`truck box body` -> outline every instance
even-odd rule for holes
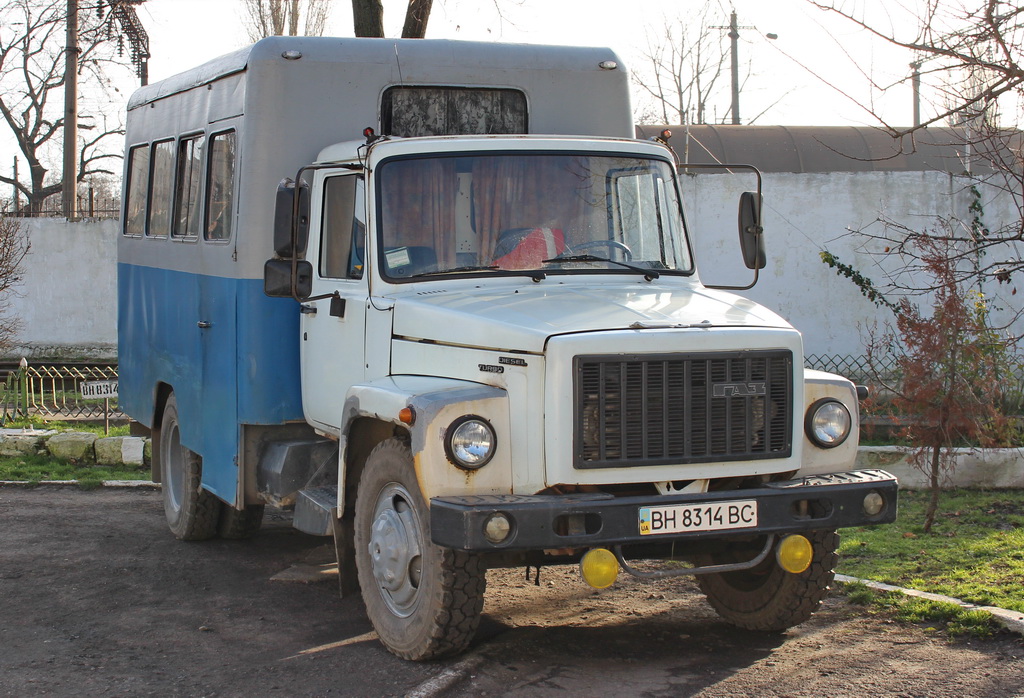
[[[273,251],[274,192],[279,182],[314,160],[326,145],[359,137],[365,127],[380,129],[382,99],[389,88],[432,86],[513,90],[525,96],[528,133],[631,137],[633,130],[625,70],[602,70],[600,63],[619,60],[609,49],[528,46],[439,41],[274,37],[137,91],[129,102],[126,148],[187,134],[213,134],[233,129],[236,135],[234,238],[226,241],[205,240],[203,235],[182,236],[122,235],[119,247],[119,351],[121,402],[126,413],[147,426],[153,425],[157,385],[195,386],[196,390],[176,390],[182,408],[182,442],[204,457],[203,485],[231,504],[241,496],[238,473],[242,424],[276,424],[303,419],[299,374],[298,321],[295,301],[265,297],[263,290],[263,264]],[[487,128],[487,122],[452,125]]]

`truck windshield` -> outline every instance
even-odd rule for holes
[[[392,280],[421,279],[459,274],[617,273],[632,274],[648,269],[661,273],[691,273],[692,267],[671,165],[661,160],[633,156],[524,152],[520,153],[403,158],[386,161],[378,168],[382,275]]]

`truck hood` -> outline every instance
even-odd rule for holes
[[[774,327],[790,329],[790,324],[773,312],[751,301],[732,294],[706,289],[695,284],[632,282],[591,283],[549,281],[484,289],[462,285],[450,289],[436,288],[395,298],[393,331],[396,337],[505,351],[543,352],[548,338],[554,335],[607,330],[668,328],[673,327]]]

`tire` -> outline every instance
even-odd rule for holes
[[[211,493],[201,488],[202,465],[200,456],[180,443],[180,425],[175,396],[172,392],[165,403],[158,447],[160,456],[162,488],[165,516],[171,532],[180,540],[206,540],[216,535],[221,509],[221,502]]]
[[[218,535],[225,539],[246,539],[256,534],[261,526],[264,513],[264,504],[250,505],[241,510],[229,505],[223,505],[218,524]]]
[[[359,483],[355,509],[355,549],[358,578],[367,613],[382,643],[394,654],[405,659],[418,661],[459,653],[468,646],[478,628],[485,587],[485,575],[478,556],[437,546],[430,539],[427,505],[418,489],[410,448],[397,439],[388,439],[377,445],[369,455]]]
[[[780,567],[772,554],[759,566],[749,570],[701,575],[697,576],[698,583],[712,606],[721,617],[732,624],[745,629],[769,632],[780,632],[808,620],[824,598],[834,577],[839,537],[835,531],[816,531],[805,534],[814,549],[810,567],[801,574],[788,573]],[[727,551],[712,556],[704,563],[719,564],[750,558],[753,554],[748,547],[745,552]]]

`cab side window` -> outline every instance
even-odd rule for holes
[[[363,265],[365,222],[363,192],[363,179],[357,175],[345,175],[330,178],[325,182],[321,234],[321,252],[320,277],[360,279],[363,274]]]

